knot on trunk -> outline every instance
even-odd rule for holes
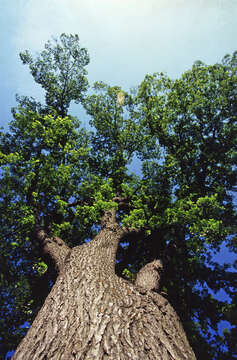
[[[37,231],[37,236],[38,240],[42,243],[47,237],[47,236],[46,232],[42,229]]]
[[[143,292],[145,292],[159,289],[159,285],[161,274],[163,270],[163,265],[161,261],[162,260],[155,260],[152,262],[147,264],[142,268],[140,270],[137,275],[135,283],[135,285],[141,288]]]

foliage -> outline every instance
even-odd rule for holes
[[[49,41],[45,44],[45,49],[35,60],[28,51],[20,53],[20,57],[23,63],[29,65],[30,71],[36,82],[42,86],[46,93],[45,95],[46,105],[56,110],[63,118],[66,114],[72,99],[78,103],[83,99],[83,93],[87,90],[88,84],[85,67],[89,62],[89,56],[86,49],[80,47],[79,39],[78,35],[70,35],[62,34],[59,39],[54,39],[53,43]]]
[[[79,36],[62,34],[59,40],[47,43],[43,52],[35,59],[27,52],[20,54],[23,63],[28,65],[35,80],[45,91],[45,104],[38,103],[32,98],[18,97],[18,107],[14,109],[9,133],[0,133],[0,169],[1,253],[0,264],[2,271],[0,279],[2,302],[0,336],[2,343],[0,350],[1,356],[16,346],[25,331],[25,325],[32,322],[55,279],[55,274],[41,252],[35,240],[34,226],[36,209],[42,227],[53,235],[62,237],[70,246],[75,246],[91,239],[98,232],[103,211],[113,207],[117,209],[117,217],[120,224],[132,230],[118,250],[116,268],[117,274],[133,282],[139,267],[158,257],[163,259],[165,270],[161,287],[179,315],[198,358],[213,359],[230,359],[236,356],[235,344],[236,326],[235,312],[236,296],[234,292],[236,277],[230,264],[220,265],[213,260],[213,255],[226,245],[231,252],[236,252],[236,212],[234,200],[236,181],[237,134],[236,113],[236,65],[237,53],[224,57],[222,64],[208,65],[197,62],[177,80],[172,80],[163,74],[147,75],[136,91],[126,92],[117,86],[109,86],[101,82],[95,83],[91,94],[86,96],[87,82],[85,68],[89,61],[87,51],[79,46]],[[68,110],[71,101],[81,102],[90,117],[91,132],[81,128],[79,120],[69,115]],[[221,320],[229,321],[231,327],[220,335],[217,328]],[[132,174],[130,167],[135,162],[137,166],[141,164],[141,171]],[[227,300],[220,300],[217,295],[221,289],[225,291]]]
[[[222,339],[229,352],[225,353],[226,348],[219,345],[222,350],[218,352],[215,348],[220,339],[214,335],[219,321],[230,318],[227,314],[232,312],[235,301],[234,289],[236,285],[236,277],[227,265],[220,266],[211,259],[224,243],[230,250],[235,251],[236,213],[234,202],[236,179],[237,132],[236,115],[236,64],[237,52],[232,57],[226,56],[221,64],[210,66],[198,62],[179,79],[172,81],[162,74],[147,75],[138,90],[139,111],[144,125],[149,133],[159,138],[159,143],[163,150],[163,171],[169,172],[169,180],[171,184],[172,201],[164,210],[161,219],[164,225],[169,227],[169,245],[172,250],[172,257],[169,261],[170,272],[164,285],[172,299],[174,306],[183,319],[193,347],[200,358],[209,354],[210,358],[231,358],[235,352],[233,343],[235,328],[229,333],[229,343]],[[228,295],[230,304],[223,304],[210,294],[216,293],[223,288]],[[200,330],[208,340],[206,344],[202,340],[200,345]],[[190,320],[195,318],[196,326],[191,325]],[[236,321],[232,318],[231,325],[236,326]]]

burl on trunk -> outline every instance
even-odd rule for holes
[[[45,252],[49,254],[54,261],[59,273],[56,282],[53,287],[27,334],[18,347],[13,357],[14,360],[61,360],[82,359],[93,360],[108,359],[112,360],[121,359],[143,360],[150,359],[168,360],[195,359],[195,356],[189,344],[177,314],[165,298],[153,291],[159,278],[159,268],[162,264],[158,261],[144,267],[139,273],[136,284],[129,283],[115,274],[115,260],[118,243],[124,235],[125,230],[116,222],[115,213],[112,209],[106,213],[102,221],[101,229],[97,236],[89,243],[69,249],[61,239],[48,237],[44,231],[39,231],[38,239],[43,245]]]

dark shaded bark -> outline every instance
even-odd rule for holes
[[[89,243],[76,247],[71,250],[61,240],[47,239],[44,233],[39,234],[39,240],[44,243],[44,248],[55,261],[59,272],[56,282],[26,336],[22,341],[13,356],[13,360],[37,360],[102,359],[142,359],[178,360],[185,359],[190,360],[195,359],[194,353],[190,347],[179,319],[175,312],[166,299],[159,294],[152,291],[150,284],[147,289],[143,280],[140,284],[134,285],[117,276],[115,272],[115,260],[118,243],[124,235],[124,230],[115,222],[115,215],[114,211],[108,211],[104,216],[100,233]],[[155,271],[156,265],[146,266],[151,271]],[[145,280],[144,269],[141,278]]]

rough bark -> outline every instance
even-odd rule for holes
[[[114,360],[119,359],[146,360],[150,359],[171,360],[191,360],[196,358],[190,347],[179,319],[174,310],[165,298],[159,294],[152,291],[154,285],[146,287],[144,280],[144,270],[141,276],[142,281],[136,285],[130,283],[115,275],[115,260],[118,243],[124,235],[124,230],[116,223],[114,211],[109,211],[103,218],[101,230],[97,236],[89,243],[70,249],[61,241],[51,240],[41,233],[45,249],[58,265],[59,275],[42,308],[13,356],[13,360],[64,360],[75,359],[79,360],[106,359]],[[149,271],[155,271],[157,263],[149,267]]]
[[[159,283],[162,271],[163,271],[163,265],[161,261],[162,260],[155,260],[145,265],[138,273],[136,277],[136,281],[135,284],[146,292],[148,291],[157,290],[159,289]]]

